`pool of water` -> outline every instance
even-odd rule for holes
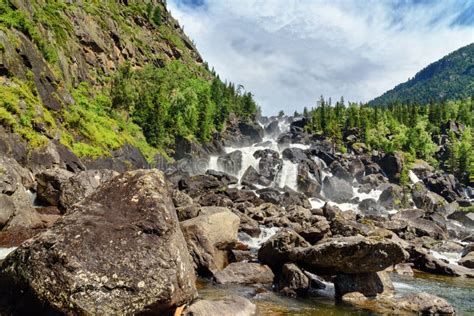
[[[319,291],[306,298],[289,298],[272,291],[271,287],[262,288],[238,285],[218,285],[202,278],[198,282],[198,289],[200,297],[204,299],[219,299],[232,294],[246,297],[256,304],[260,315],[279,315],[283,316],[290,315],[309,316],[332,315],[336,316],[343,315],[380,315],[375,313],[354,308],[343,303],[335,303],[333,286],[329,283],[325,290]],[[474,315],[474,279],[468,279],[437,276],[421,273],[416,273],[414,278],[406,277],[395,274],[390,274],[398,295],[415,292],[426,292],[444,298],[456,308],[457,315]]]

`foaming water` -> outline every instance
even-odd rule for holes
[[[287,160],[283,160],[283,165],[281,170],[277,175],[276,179],[276,183],[278,187],[283,188],[286,186],[296,191],[297,189],[297,171],[298,167],[297,164],[291,162],[291,161]]]
[[[1,260],[5,259],[8,255],[9,254],[15,250],[17,248],[15,247],[12,247],[8,248],[0,248],[0,260]]]
[[[430,253],[436,258],[441,260],[445,260],[452,264],[456,264],[457,266],[457,262],[461,259],[461,255],[460,253],[450,252],[440,252],[432,250],[430,250]]]
[[[239,232],[238,236],[238,240],[243,243],[247,245],[250,249],[251,250],[256,252],[265,241],[266,241],[274,235],[279,231],[279,227],[270,227],[262,226],[260,227],[261,231],[260,235],[257,237],[253,237],[244,232]]]
[[[415,173],[411,170],[409,170],[408,175],[411,183],[414,184],[415,184],[421,181]]]

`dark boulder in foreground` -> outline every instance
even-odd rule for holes
[[[25,242],[4,261],[0,269],[0,303],[14,314],[124,314],[147,313],[163,314],[193,300],[196,296],[194,269],[178,221],[171,197],[170,191],[162,173],[157,170],[137,170],[119,176],[101,187],[94,193],[72,207],[65,216],[50,229]]]

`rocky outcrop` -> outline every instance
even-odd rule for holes
[[[240,284],[268,284],[273,282],[274,276],[273,272],[268,266],[257,263],[236,262],[230,264],[222,270],[215,273],[214,277],[217,283],[222,284],[227,284],[231,283]]]
[[[448,175],[444,174],[436,173],[427,178],[424,179],[424,183],[428,189],[440,195],[445,198],[448,202],[452,202],[462,197],[462,190],[459,182],[455,179],[453,175]]]
[[[402,262],[408,257],[405,251],[401,248],[399,244],[385,238],[353,236],[355,237],[350,237],[328,238],[313,246],[309,247],[293,249],[290,255],[290,261],[295,262],[300,266],[306,270],[318,274],[340,274],[367,273],[380,271],[392,265]]]
[[[192,264],[175,212],[169,187],[162,173],[156,170],[139,170],[126,173],[107,183],[69,210],[67,214],[49,230],[40,234],[24,243],[4,261],[0,269],[0,301],[14,313],[78,313],[85,314],[164,313],[172,311],[177,307],[189,302],[196,297],[195,280]]]
[[[404,163],[402,154],[398,152],[393,153],[387,154],[378,161],[378,163],[390,181],[395,182],[399,182]]]
[[[310,288],[311,284],[311,280],[297,265],[290,263],[283,265],[283,266],[278,284],[278,290],[283,294],[287,296],[293,297],[300,296],[305,296],[308,292]]]
[[[393,295],[395,291],[394,287],[387,273],[383,271],[376,272],[357,274],[340,274],[336,276],[334,280],[335,290],[335,294],[337,298],[340,298],[347,293],[356,292],[362,293],[365,297],[376,297],[382,295]]]
[[[181,222],[181,228],[189,250],[194,262],[194,265],[199,274],[207,276],[212,275],[219,270],[222,270],[228,263],[228,251],[237,240],[237,235],[240,221],[239,217],[226,208],[220,207],[212,207],[201,210],[199,216]]]
[[[458,264],[463,266],[467,268],[474,269],[474,251],[468,253],[464,256],[458,261]]]
[[[110,157],[101,157],[94,160],[92,159],[84,159],[84,163],[88,169],[107,169],[116,171],[121,173],[125,172],[129,170],[142,169],[147,169],[151,167],[139,149],[129,144],[126,144],[120,148],[116,150],[111,151]]]

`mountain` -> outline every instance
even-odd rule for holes
[[[184,33],[180,25],[167,10],[165,0],[101,1],[0,0],[0,130],[19,136],[28,143],[30,149],[40,148],[52,141],[58,142],[80,157],[91,158],[110,156],[112,151],[128,146],[138,149],[150,162],[156,154],[173,155],[176,137],[182,137],[194,142],[209,141],[212,134],[221,131],[231,112],[248,118],[257,110],[250,94],[240,95],[232,84],[224,84],[202,59],[194,44]]]
[[[415,102],[421,104],[427,104],[431,99],[438,101],[446,99],[451,100],[465,98],[474,95],[474,43],[457,50],[437,61],[429,65],[425,68],[417,73],[413,78],[404,83],[398,85],[394,88],[386,92],[382,95],[369,102],[370,105],[387,105],[397,101],[404,102]]]

